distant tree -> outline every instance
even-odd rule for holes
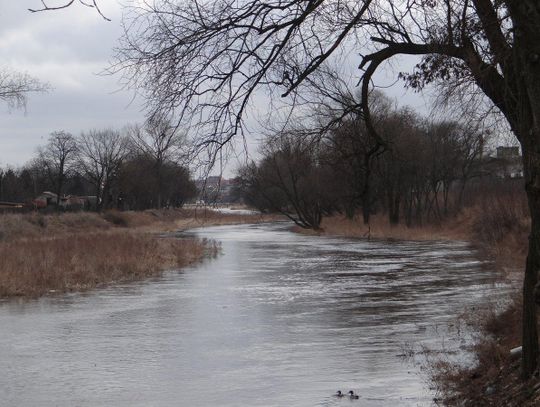
[[[297,137],[290,133],[281,133],[268,138],[261,152],[262,158],[259,164],[252,164],[242,169],[239,174],[241,187],[244,191],[244,196],[248,203],[254,205],[260,210],[278,212],[286,216],[299,226],[305,228],[320,229],[322,216],[331,214],[336,208],[336,194],[331,190],[333,173],[330,167],[322,165],[317,144]]]
[[[157,207],[156,196],[156,185],[153,168],[153,164],[146,156],[139,154],[131,154],[124,162],[120,170],[119,177],[119,183],[120,195],[122,198],[125,209],[134,210],[142,210]]]
[[[24,165],[23,169],[27,171],[31,178],[32,187],[31,194],[32,197],[36,197],[40,193],[47,190],[51,191],[55,189],[54,183],[51,182],[51,178],[46,166],[41,157],[38,150],[37,156],[33,158],[28,162]]]
[[[387,140],[384,134],[379,139],[372,137],[366,126],[359,104],[357,95],[342,88],[338,93],[329,94],[328,85],[322,85],[326,96],[338,102],[322,111],[318,109],[322,116],[317,122],[322,124],[322,130],[328,129],[322,139],[328,153],[322,153],[322,158],[329,161],[339,175],[337,181],[345,184],[341,190],[346,195],[345,210],[349,217],[353,216],[357,208],[361,207],[364,224],[369,224],[374,202],[374,186],[375,178],[373,172],[373,167],[378,157],[386,151]],[[371,97],[370,105],[377,125],[387,119],[389,115],[393,113],[390,99],[380,92]],[[334,78],[335,74],[325,74],[321,79]],[[317,87],[314,82],[311,87]]]
[[[446,217],[449,213],[449,195],[452,187],[458,180],[461,184],[456,204],[457,209],[461,208],[464,190],[470,178],[474,176],[474,171],[484,148],[485,138],[474,126],[461,124],[454,121],[444,121],[438,122],[428,121],[425,125],[425,131],[427,138],[427,151],[431,162],[430,181],[434,204],[438,217],[441,217],[441,209]],[[443,203],[441,208],[438,199],[441,191]]]
[[[97,200],[97,210],[100,210],[108,205],[108,199],[111,186],[118,175],[121,166],[128,153],[128,145],[127,138],[116,131],[110,130],[92,130],[81,134],[77,139],[78,149],[78,169],[84,177],[88,179],[93,186]]]
[[[158,192],[158,186],[155,169],[155,162],[147,155],[139,153],[130,155],[123,163],[120,169],[118,181],[119,192],[123,200],[125,207],[129,209],[140,210],[157,208],[164,204],[168,206],[180,207],[187,201],[195,197],[198,192],[194,183],[191,179],[189,170],[184,166],[170,162],[163,163],[160,174],[161,178],[160,190]],[[158,205],[158,196],[160,197]]]
[[[61,196],[64,191],[64,187],[67,176],[74,168],[74,164],[77,158],[78,150],[76,140],[71,134],[64,131],[56,131],[50,134],[48,143],[43,147],[38,150],[38,157],[39,165],[44,168],[52,185],[54,185],[57,196],[57,205],[59,204]]]
[[[181,207],[188,201],[194,199],[197,195],[197,188],[191,177],[190,171],[187,167],[174,163],[166,163],[162,170],[163,175],[162,192],[164,201],[168,207]]]
[[[161,208],[163,201],[164,177],[164,169],[167,163],[180,164],[185,157],[185,135],[180,132],[177,126],[173,126],[169,120],[160,120],[157,119],[148,121],[144,127],[137,126],[133,126],[128,130],[130,134],[132,145],[137,154],[143,154],[152,164],[152,168],[148,170],[154,172],[157,191],[157,208]]]

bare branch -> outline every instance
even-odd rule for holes
[[[28,94],[46,92],[50,90],[50,86],[27,74],[4,69],[5,70],[0,71],[0,100],[6,102],[9,108],[25,109],[27,102]]]
[[[41,0],[41,8],[30,8],[27,10],[33,13],[47,11],[53,11],[65,9],[73,5],[76,0],[65,0],[65,3],[59,5],[51,6],[48,4],[47,0]],[[91,0],[91,3],[84,0],[78,0],[79,3],[87,7],[95,9],[101,17],[107,21],[112,21],[104,15],[98,5],[97,0]]]

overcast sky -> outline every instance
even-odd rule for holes
[[[19,165],[31,158],[38,144],[43,144],[50,132],[61,129],[77,134],[86,129],[108,127],[119,128],[130,122],[142,121],[143,116],[140,103],[131,103],[132,93],[119,90],[118,78],[95,75],[105,68],[112,54],[112,49],[121,33],[120,25],[121,11],[119,4],[112,0],[102,2],[103,12],[114,21],[108,23],[92,10],[79,5],[61,11],[34,14],[27,11],[28,7],[40,5],[38,0],[2,2],[0,9],[0,65],[28,73],[51,85],[52,89],[48,94],[31,94],[26,111],[14,110],[10,112],[6,105],[0,105],[0,165]]]
[[[121,2],[114,0],[101,1],[102,12],[113,21],[107,23],[93,10],[77,4],[68,9],[54,12],[30,13],[26,8],[39,6],[39,0],[20,0],[15,1],[3,1],[0,7],[0,65],[30,74],[51,85],[52,89],[48,94],[31,94],[26,111],[15,110],[9,111],[6,105],[0,105],[0,166],[10,165],[19,166],[32,157],[37,146],[45,143],[48,135],[55,130],[65,130],[76,135],[85,130],[97,128],[122,128],[126,123],[143,122],[144,116],[140,101],[133,101],[133,92],[120,90],[119,77],[97,75],[107,66],[121,32]],[[405,91],[400,83],[387,92],[395,98],[422,111],[426,110],[425,101],[416,95]],[[383,85],[392,83],[394,78],[388,74],[381,73],[376,81]],[[238,161],[233,159],[224,174],[231,176]],[[358,61],[350,61],[357,66],[360,61],[358,56]]]

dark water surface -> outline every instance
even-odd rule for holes
[[[495,289],[491,274],[465,243],[364,241],[349,239],[302,236],[287,231],[287,224],[212,227],[192,232],[196,236],[213,238],[222,242],[223,254],[216,259],[158,279],[100,290],[86,294],[74,294],[24,303],[10,302],[0,303],[0,406],[233,406],[430,406],[433,396],[416,364],[397,356],[408,346],[436,346],[445,339],[444,328],[455,315],[476,302],[482,295]],[[338,389],[354,389],[361,396],[360,400],[337,399],[330,396]]]

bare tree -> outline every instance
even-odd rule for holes
[[[127,139],[117,131],[111,130],[93,130],[82,134],[78,139],[78,163],[79,169],[85,178],[87,178],[94,187],[97,200],[97,209],[98,211],[107,206],[108,197],[112,183],[117,176],[124,159],[128,152],[127,143]]]
[[[413,73],[401,75],[411,87],[420,88],[430,83],[452,82],[455,88],[479,90],[506,119],[522,147],[526,187],[532,222],[523,289],[523,338],[522,377],[529,378],[537,368],[539,355],[535,293],[540,265],[540,63],[540,5],[537,0],[474,0],[412,1],[402,2],[370,0],[291,0],[191,1],[159,0],[150,5],[134,8],[126,23],[126,31],[114,69],[123,71],[128,85],[144,89],[151,110],[154,114],[175,111],[179,118],[203,117],[200,143],[221,146],[238,133],[250,101],[261,86],[285,96],[290,95],[327,60],[346,46],[354,46],[364,54],[361,64],[362,111],[369,131],[383,142],[372,122],[368,101],[373,75],[384,62],[397,55],[418,55],[423,57]]]
[[[334,203],[336,194],[330,192],[332,184],[333,173],[330,167],[321,164],[319,147],[318,143],[298,137],[291,132],[276,134],[267,138],[261,153],[263,157],[258,166],[254,163],[243,168],[240,172],[241,183],[246,197],[261,210],[268,210],[281,213],[302,228],[320,229],[322,217],[331,213],[335,207]]]
[[[28,94],[38,92],[44,92],[49,89],[49,85],[41,82],[37,79],[25,73],[16,72],[8,69],[2,69],[0,72],[0,99],[7,104],[9,108],[14,108],[23,109],[26,107]]]
[[[133,147],[140,153],[150,159],[153,163],[157,184],[158,195],[157,198],[157,204],[158,208],[162,208],[163,180],[163,168],[168,163],[180,163],[186,158],[186,150],[185,135],[181,133],[177,126],[173,126],[169,120],[161,120],[156,119],[148,121],[144,127],[136,126],[132,126],[129,130]]]
[[[38,150],[38,157],[40,164],[45,168],[51,183],[55,186],[55,192],[57,196],[57,206],[59,205],[61,196],[63,192],[64,184],[68,174],[73,168],[77,156],[78,150],[75,138],[70,133],[63,131],[56,131],[50,134],[49,140],[46,146]]]

